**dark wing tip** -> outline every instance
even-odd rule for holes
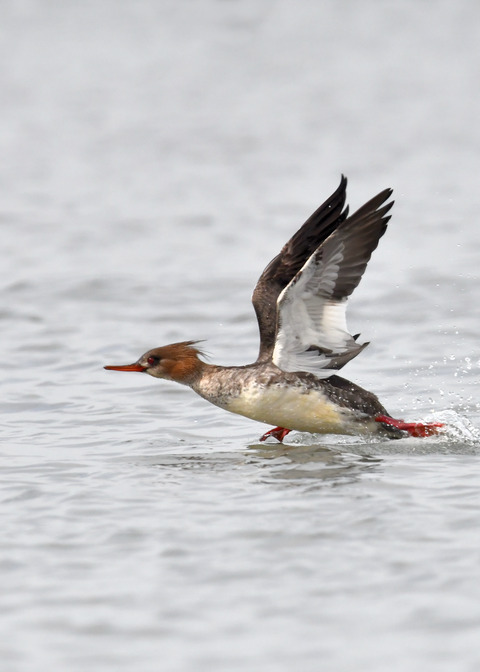
[[[343,259],[332,296],[334,299],[341,300],[351,295],[359,283],[373,252],[377,247],[380,239],[384,234],[391,216],[389,213],[395,201],[386,202],[393,194],[393,189],[385,189],[371,199],[357,210],[340,225],[332,237],[331,244],[335,244],[334,240],[341,240],[344,246],[343,251]]]
[[[368,213],[378,212],[382,205],[391,197],[393,193],[393,189],[387,188],[375,196],[353,213],[352,217],[361,217]],[[385,213],[392,208],[394,201],[389,202],[391,203],[385,204],[384,208],[386,208]]]

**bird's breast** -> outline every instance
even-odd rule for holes
[[[319,389],[303,389],[299,387],[290,387],[282,385],[272,385],[266,386],[251,384],[242,389],[237,395],[227,400],[224,406],[229,411],[269,424],[288,428],[293,430],[309,432],[336,433],[344,431],[345,418],[341,408],[332,401]]]

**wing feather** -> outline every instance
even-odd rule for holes
[[[261,275],[254,290],[252,300],[258,321],[260,334],[260,351],[257,361],[265,361],[271,358],[274,346],[277,321],[277,299],[282,291],[294,277],[312,254],[319,246],[348,216],[348,207],[345,207],[347,179],[342,175],[339,187],[307,220],[302,226],[283,247],[281,251],[267,266]]]
[[[358,285],[370,258],[386,228],[393,202],[383,205],[392,193],[389,189],[380,193],[337,227],[313,253],[280,294],[277,301],[277,328],[272,360],[278,367],[286,371],[308,371],[322,378],[332,375],[333,371],[340,368],[359,353],[368,343],[358,344],[347,328],[346,311],[348,298]]]

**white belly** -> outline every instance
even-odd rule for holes
[[[349,433],[346,418],[349,414],[330,401],[320,390],[306,390],[303,394],[298,387],[250,385],[243,389],[241,394],[230,400],[224,406],[227,410],[267,424],[283,427],[294,430],[315,433]]]

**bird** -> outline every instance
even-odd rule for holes
[[[338,188],[305,222],[267,266],[255,286],[252,301],[259,327],[260,347],[256,362],[242,366],[223,366],[206,363],[198,341],[188,340],[154,348],[146,352],[133,364],[104,366],[108,370],[144,373],[154,377],[177,382],[188,386],[204,399],[218,407],[274,427],[263,434],[260,441],[272,438],[280,442],[292,431],[320,434],[373,435],[395,439],[407,436],[424,437],[440,433],[443,423],[407,422],[390,416],[375,394],[340,376],[336,372],[364,350],[369,342],[359,343],[359,334],[350,335],[345,317],[348,299],[360,282],[372,254],[386,230],[390,217],[392,189],[384,189],[352,214],[346,204],[347,178],[342,174]]]

